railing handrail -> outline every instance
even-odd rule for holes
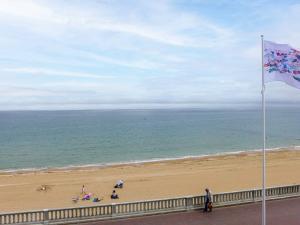
[[[257,191],[261,191],[262,189],[257,188],[255,189],[251,189],[238,191],[226,192],[216,193],[212,193],[212,195],[225,194],[231,194],[243,192]],[[300,186],[300,184],[294,184],[292,185],[278,186],[274,186],[266,188],[266,190],[272,189],[275,188],[285,188],[289,187]]]

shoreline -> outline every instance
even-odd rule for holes
[[[180,160],[191,159],[204,159],[208,157],[228,156],[233,155],[252,153],[258,153],[262,151],[261,149],[250,149],[248,150],[233,151],[227,152],[222,152],[210,154],[196,155],[191,155],[175,157],[163,158],[157,158],[141,160],[137,160],[121,162],[112,162],[95,164],[75,165],[64,166],[52,167],[32,168],[10,169],[0,169],[0,175],[21,174],[41,173],[54,172],[82,171],[93,170],[104,168],[135,165],[143,164],[164,162],[168,162]],[[270,148],[266,149],[266,152],[280,151],[284,150],[291,151],[296,150],[300,150],[300,146],[296,146],[292,145],[293,146],[287,146]]]

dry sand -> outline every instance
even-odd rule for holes
[[[122,189],[117,189],[120,199],[113,202],[120,202],[187,196],[204,194],[204,188],[208,187],[215,193],[251,189],[261,187],[261,155],[258,151],[257,152],[244,153],[174,160],[146,163],[121,165],[98,168],[75,169],[66,171],[59,170],[19,173],[0,173],[0,212],[17,211],[25,211],[37,209],[73,207],[111,203],[110,196],[114,183],[121,178],[125,181],[125,187]],[[271,151],[267,153],[267,186],[276,186],[296,184],[300,184],[300,151],[293,149],[287,150],[282,148],[281,150]],[[81,201],[74,203],[71,201],[72,197],[80,196],[81,188],[83,184],[86,186],[86,191],[92,193],[96,196],[105,198],[99,203],[94,203],[90,201]],[[47,185],[48,191],[36,191],[42,185]]]

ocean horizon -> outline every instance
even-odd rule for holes
[[[63,168],[112,165],[123,163],[131,163],[152,161],[220,154],[230,154],[234,152],[260,150],[262,146],[262,123],[261,110],[257,109],[230,110],[174,109],[141,109],[135,110],[70,110],[48,111],[0,111],[0,171],[39,170],[49,168]],[[300,125],[299,109],[293,108],[276,108],[267,111],[267,149],[300,145],[299,123]]]

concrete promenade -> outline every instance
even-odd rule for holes
[[[105,221],[82,223],[85,225],[89,224],[94,225],[261,225],[261,203],[252,203],[250,204],[233,206],[229,207],[216,208],[212,213],[203,213],[200,211],[196,211],[164,214],[160,215],[147,216],[125,219],[120,219]],[[291,198],[289,199],[275,200],[267,202],[267,225],[300,225],[300,198]]]

